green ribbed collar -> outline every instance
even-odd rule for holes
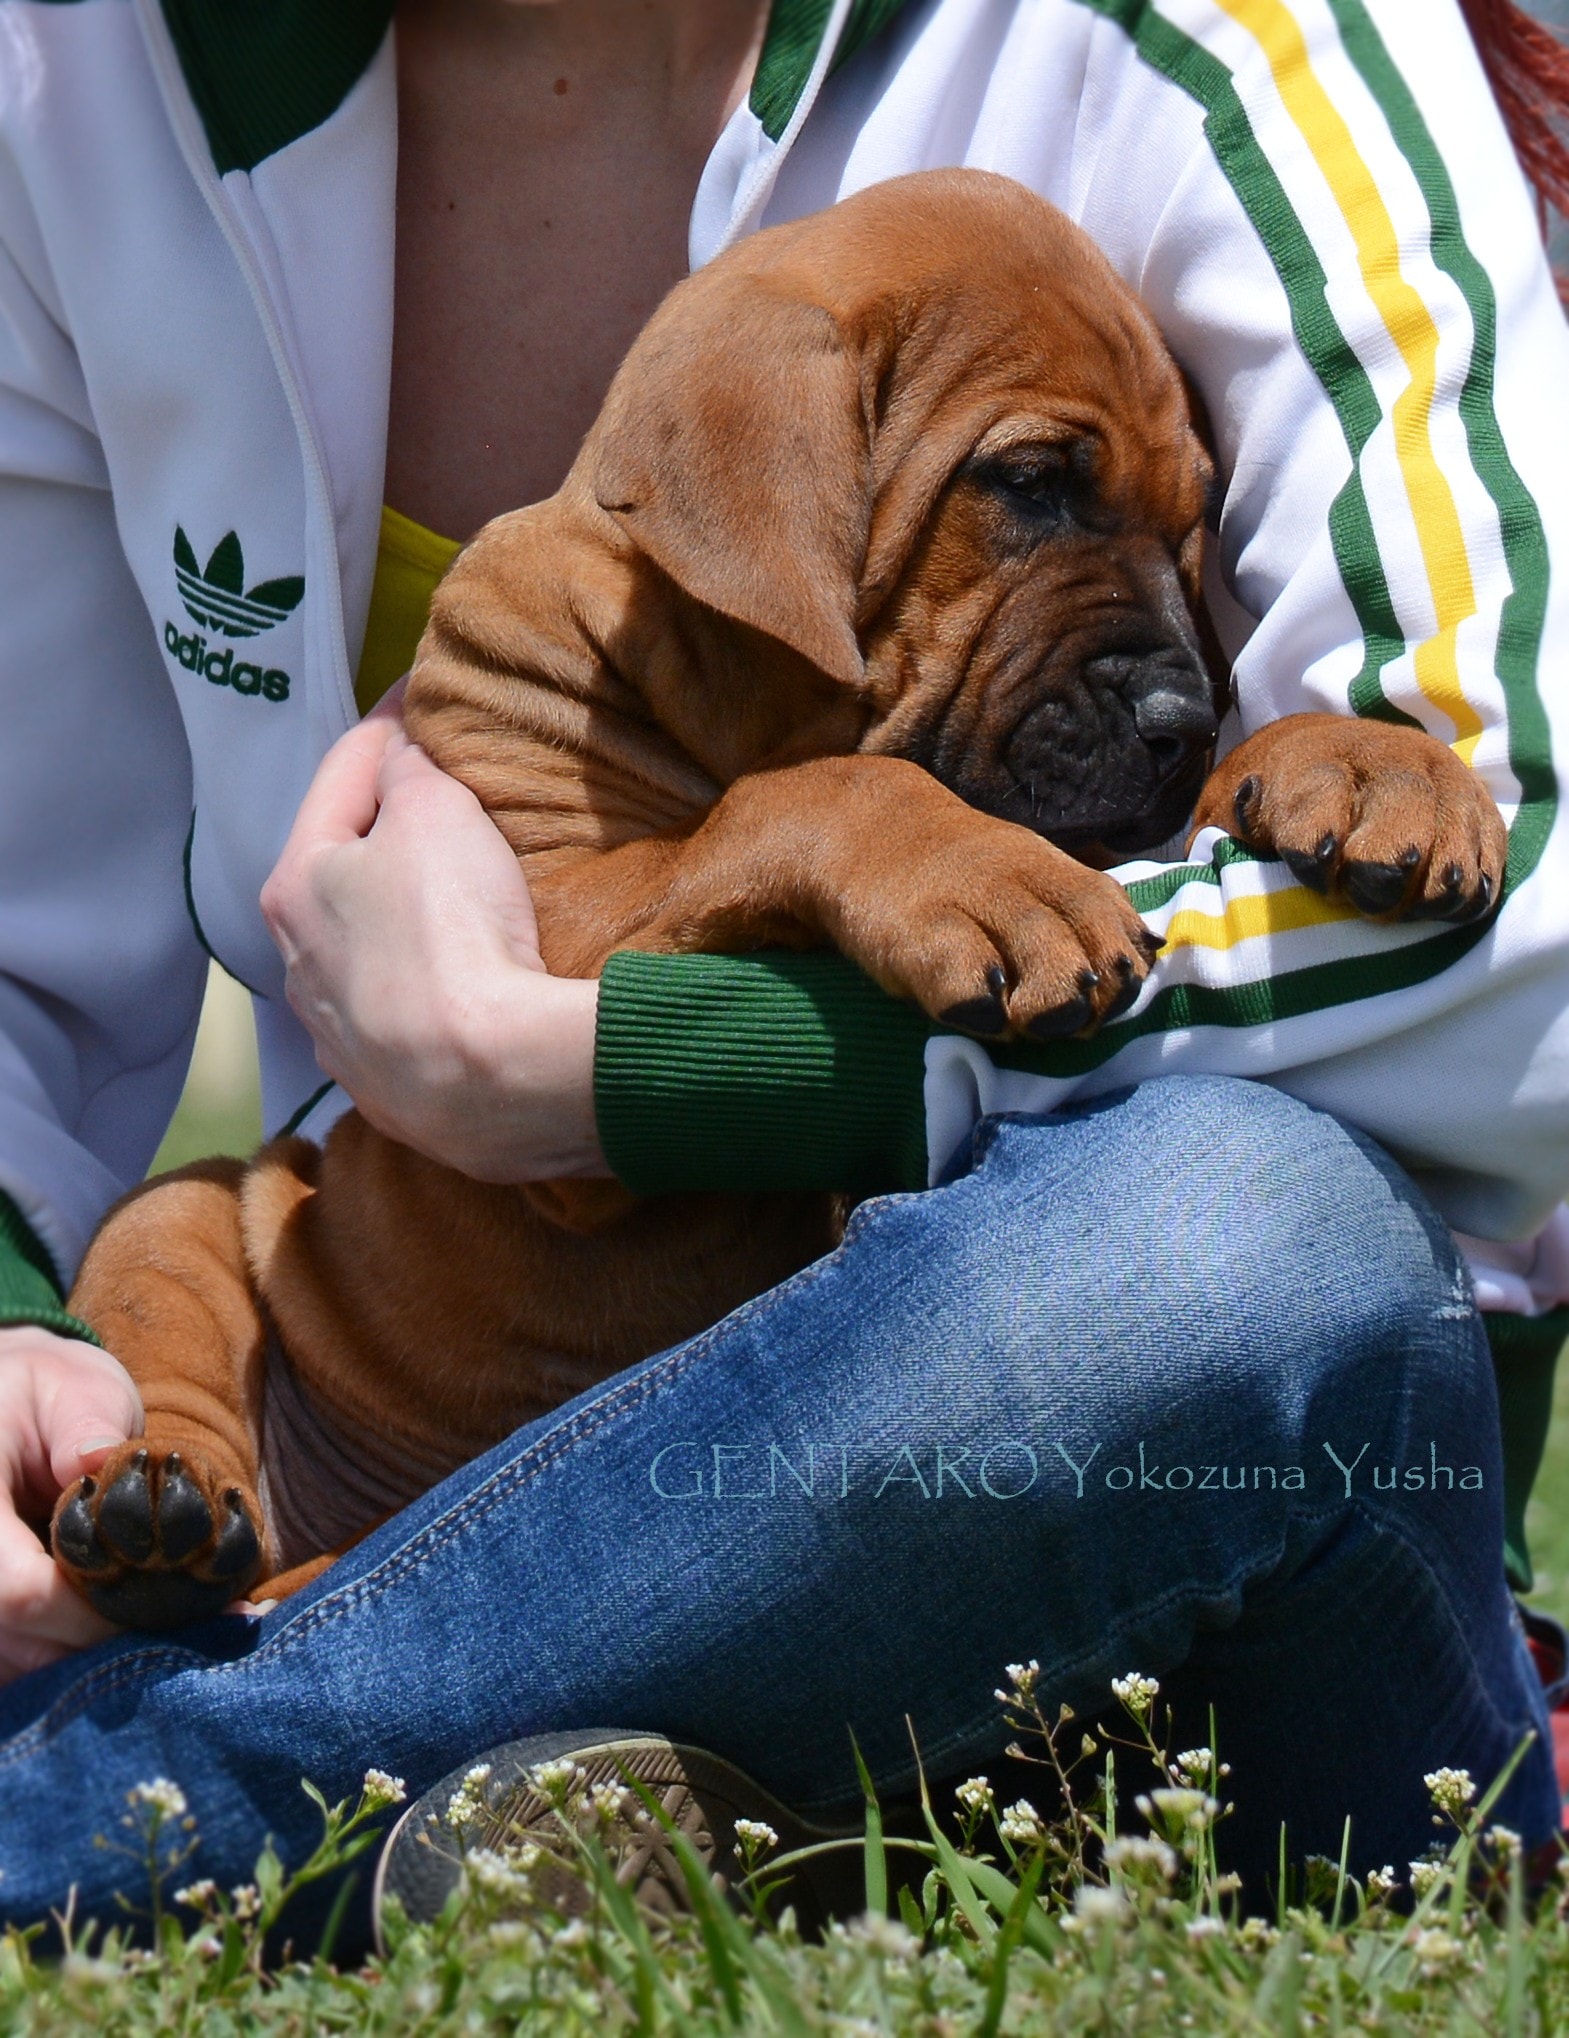
[[[370,62],[391,22],[394,0],[161,0],[163,12],[219,173],[249,169],[331,117]],[[771,139],[779,139],[800,100],[828,23],[832,0],[773,0],[765,42],[750,97],[750,107]],[[855,0],[835,57],[837,67],[896,17],[910,0]]]
[[[778,141],[793,114],[809,77],[831,13],[832,0],[773,0],[767,34],[750,95],[749,106],[771,139]],[[909,0],[855,0],[834,56],[835,70],[885,27],[909,4]]]

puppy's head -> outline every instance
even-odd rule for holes
[[[803,714],[783,752],[744,760],[749,767],[824,748],[841,748],[850,702],[859,748],[915,759],[967,800],[1098,862],[1163,841],[1188,817],[1217,729],[1215,691],[1193,627],[1210,462],[1193,427],[1184,384],[1148,315],[1085,236],[1054,208],[1008,179],[953,170],[891,180],[808,219],[756,235],[675,289],[629,354],[573,474],[632,544],[690,599],[806,662],[832,706]]]

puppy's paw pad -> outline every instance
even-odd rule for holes
[[[169,1628],[216,1612],[246,1590],[262,1571],[262,1541],[252,1508],[237,1486],[220,1487],[206,1468],[188,1464],[177,1452],[159,1453],[140,1443],[113,1452],[97,1477],[84,1477],[60,1497],[52,1526],[52,1545],[59,1567],[82,1594],[106,1617],[125,1626]]]

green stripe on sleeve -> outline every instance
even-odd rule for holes
[[[64,1310],[59,1281],[49,1254],[12,1200],[0,1191],[0,1326],[31,1324],[96,1344],[100,1342],[87,1325]]]

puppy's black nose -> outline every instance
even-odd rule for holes
[[[1218,724],[1213,707],[1209,699],[1165,684],[1144,694],[1134,702],[1134,720],[1139,736],[1153,746],[1174,742],[1185,748],[1207,747],[1218,734]]]

